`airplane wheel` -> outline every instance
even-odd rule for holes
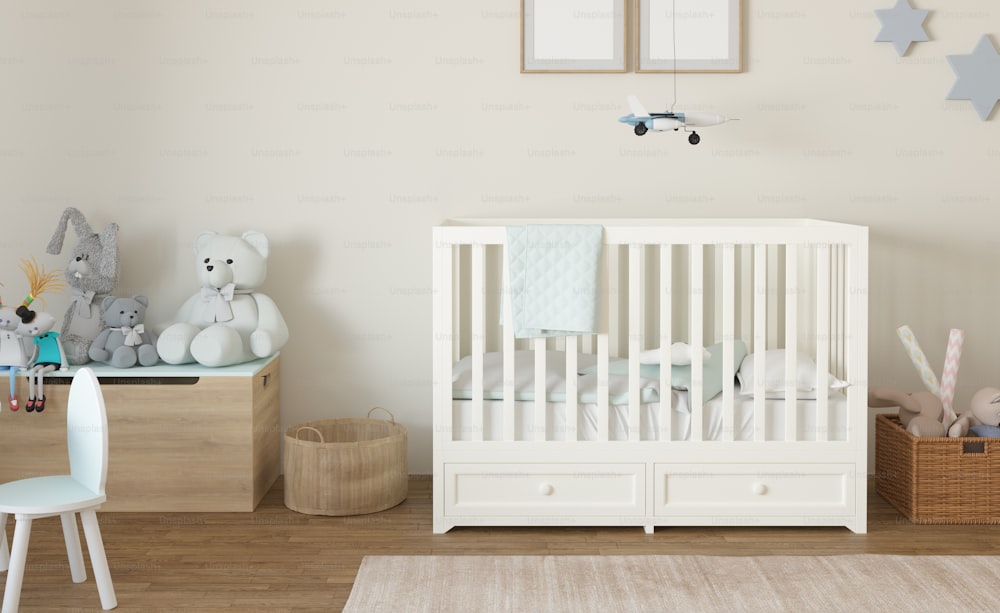
[[[636,135],[641,136],[645,134],[648,130],[645,124],[640,123],[635,125],[634,131]]]
[[[691,145],[696,145],[701,141],[700,137],[697,133],[693,133],[689,135],[688,140]]]

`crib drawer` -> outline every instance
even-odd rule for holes
[[[445,516],[522,516],[526,515],[599,516],[642,516],[645,512],[645,464],[445,464]]]
[[[654,514],[661,516],[700,516],[704,517],[826,515],[845,515],[854,513],[854,497],[855,487],[852,478],[856,470],[853,464],[762,464],[716,465],[656,464],[654,468]]]

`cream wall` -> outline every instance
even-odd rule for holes
[[[517,0],[334,2],[48,2],[0,3],[0,198],[5,214],[0,256],[4,297],[25,292],[17,258],[34,255],[51,269],[66,262],[43,251],[64,206],[80,207],[96,229],[113,220],[120,224],[123,272],[118,294],[145,293],[151,297],[150,321],[164,321],[195,289],[192,241],[203,228],[235,233],[254,228],[268,233],[274,249],[265,291],[278,301],[293,334],[282,355],[282,423],[364,414],[371,405],[389,407],[410,429],[411,473],[430,473],[430,226],[453,216],[804,216],[871,226],[871,382],[917,389],[920,385],[894,333],[896,326],[909,323],[939,369],[950,326],[968,331],[957,395],[961,404],[981,385],[1000,385],[1000,284],[995,271],[1000,255],[997,170],[1000,165],[1000,119],[981,122],[969,102],[944,100],[955,79],[943,56],[970,53],[983,33],[1000,36],[1000,7],[988,0],[914,0],[914,6],[931,10],[926,26],[931,42],[917,43],[900,59],[890,44],[872,42],[880,27],[871,9],[892,6],[893,0],[822,2],[744,0],[745,71],[738,75],[680,75],[677,108],[717,111],[742,121],[704,130],[697,148],[672,133],[636,137],[617,120],[630,93],[657,107],[673,98],[671,77],[662,74],[520,75]],[[67,299],[51,295],[47,308],[62,314]]]

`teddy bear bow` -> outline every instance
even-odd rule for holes
[[[202,300],[207,303],[204,315],[204,320],[211,322],[224,322],[233,320],[233,313],[230,303],[234,297],[235,289],[235,283],[229,283],[221,288],[203,287],[201,291],[202,295]]]
[[[124,345],[134,347],[142,344],[141,334],[144,333],[144,324],[138,324],[134,327],[124,326],[114,329],[119,330],[124,334]]]

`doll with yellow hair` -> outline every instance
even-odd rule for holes
[[[58,333],[52,330],[55,324],[55,318],[49,313],[42,311],[35,312],[29,308],[33,301],[45,291],[64,289],[64,284],[58,277],[58,271],[46,273],[32,257],[31,261],[22,259],[21,268],[27,276],[31,290],[29,294],[15,312],[20,320],[16,331],[21,337],[33,339],[34,350],[28,364],[29,398],[25,408],[28,412],[44,410],[45,400],[43,386],[44,375],[57,369],[68,370],[67,358]],[[36,396],[36,382],[38,391]]]

